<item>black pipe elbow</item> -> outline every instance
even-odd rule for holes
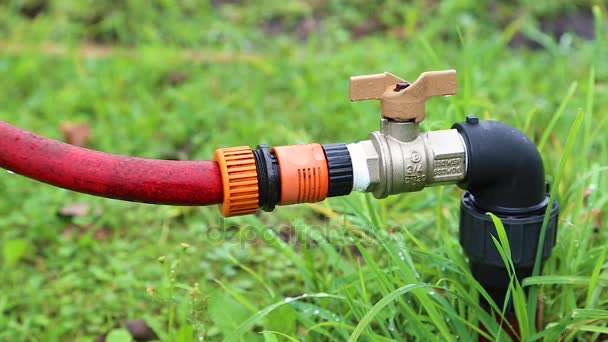
[[[510,274],[505,267],[503,259],[497,250],[492,239],[497,233],[493,221],[485,212],[491,212],[500,218],[510,243],[512,260],[517,278],[522,279],[531,275],[534,265],[541,236],[541,230],[546,210],[550,211],[549,218],[544,237],[541,261],[547,260],[556,242],[559,208],[557,201],[548,209],[549,195],[545,182],[543,162],[535,145],[525,134],[513,127],[496,121],[481,121],[474,116],[468,116],[465,122],[456,123],[451,127],[458,130],[464,141],[467,151],[467,171],[464,180],[458,185],[467,191],[463,194],[461,202],[460,231],[460,243],[468,257],[473,275],[484,287],[496,303],[504,303],[510,282]]]
[[[547,202],[544,169],[542,159],[534,143],[523,133],[514,127],[500,122],[487,120],[481,121],[474,116],[468,116],[465,122],[455,123],[452,128],[457,129],[463,138],[467,149],[467,171],[465,179],[457,185],[463,189],[468,190],[473,197],[476,206],[480,209],[498,214],[518,214],[524,212],[538,211],[546,206]]]

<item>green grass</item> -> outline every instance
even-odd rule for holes
[[[230,4],[218,7],[209,4],[135,1],[116,7],[110,2],[55,2],[33,21],[19,14],[22,2],[10,1],[0,4],[0,119],[59,140],[61,121],[87,122],[93,129],[89,147],[109,152],[153,158],[209,159],[217,147],[239,145],[349,142],[361,140],[378,127],[378,103],[348,102],[348,76],[389,71],[411,80],[423,71],[454,67],[459,73],[459,93],[449,99],[440,98],[429,101],[423,130],[446,129],[469,113],[515,125],[540,145],[548,180],[561,207],[557,246],[538,276],[514,280],[512,288],[526,339],[594,340],[608,332],[607,226],[591,214],[608,210],[608,151],[605,132],[608,127],[608,49],[604,24],[597,25],[598,40],[585,42],[570,34],[558,41],[535,30],[544,50],[511,49],[507,43],[515,32],[533,30],[535,16],[572,8],[570,2],[560,1],[544,8],[538,1],[519,1],[489,14],[486,7],[466,1],[447,1],[434,5],[420,0],[403,7],[398,1],[349,5],[345,1],[315,1],[273,2],[268,6]],[[472,276],[458,241],[459,198],[463,191],[449,185],[380,200],[360,193],[316,204],[284,207],[260,215],[221,219],[216,208],[187,208],[145,205],[102,199],[58,189],[0,171],[0,340],[91,340],[128,318],[144,319],[164,341],[213,340],[252,341],[331,340],[475,340],[479,334],[491,339],[509,339],[504,327],[478,305],[480,297],[489,297]],[[372,11],[378,14],[383,30],[354,41],[348,30]],[[537,299],[525,297],[524,287],[541,297],[544,330],[535,331],[533,314],[525,312]],[[68,219],[56,215],[60,208],[71,203],[86,203],[92,208],[86,216]],[[290,33],[307,17],[319,18],[319,27],[304,40]],[[285,33],[265,34],[258,23],[279,22]],[[505,257],[510,254],[507,241],[498,233],[496,244]],[[597,7],[596,18],[605,23],[606,7]],[[505,303],[493,303],[493,309],[499,316]],[[74,225],[87,228],[68,234]],[[111,338],[121,341],[119,330]]]

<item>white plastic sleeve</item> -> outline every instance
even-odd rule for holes
[[[351,158],[353,169],[353,191],[358,191],[362,192],[366,190],[369,186],[371,181],[370,176],[369,170],[367,164],[365,152],[362,146],[358,143],[346,144]]]

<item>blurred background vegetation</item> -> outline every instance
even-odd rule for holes
[[[378,127],[378,104],[348,102],[348,76],[389,71],[412,81],[421,71],[454,68],[459,72],[459,95],[430,101],[423,129],[446,129],[469,113],[510,123],[540,142],[549,180],[554,179],[568,133],[579,107],[585,112],[585,122],[558,188],[562,209],[558,246],[544,271],[546,275],[578,277],[576,281],[544,280],[544,325],[561,322],[578,309],[607,309],[603,275],[607,234],[602,217],[606,207],[608,153],[605,138],[608,104],[608,78],[605,1],[471,1],[463,0],[373,1],[309,0],[249,2],[245,1],[76,1],[0,0],[0,119],[37,133],[113,153],[168,159],[210,159],[215,148],[237,145],[349,142],[361,140]],[[413,282],[443,288],[441,300],[418,294],[404,296],[378,314],[364,332],[365,339],[376,340],[460,336],[473,339],[478,332],[462,322],[485,319],[475,305],[478,291],[466,272],[466,261],[457,242],[459,191],[456,187],[441,187],[378,201],[359,194],[318,204],[279,208],[275,212],[222,220],[216,209],[155,206],[100,199],[55,188],[0,171],[0,340],[190,340],[195,339],[294,340],[346,339],[373,304],[396,288]],[[592,317],[593,330],[565,324],[555,337],[599,339],[607,322]],[[262,314],[258,311],[282,300],[310,294]],[[378,230],[392,233],[389,243],[374,235]],[[447,319],[439,323],[434,307]]]

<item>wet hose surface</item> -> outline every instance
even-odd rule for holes
[[[15,127],[0,120],[0,167],[36,180],[66,189],[98,196],[137,202],[176,205],[208,205],[222,202],[223,193],[221,176],[217,163],[213,161],[179,161],[148,159],[116,155],[77,147],[44,137]]]

